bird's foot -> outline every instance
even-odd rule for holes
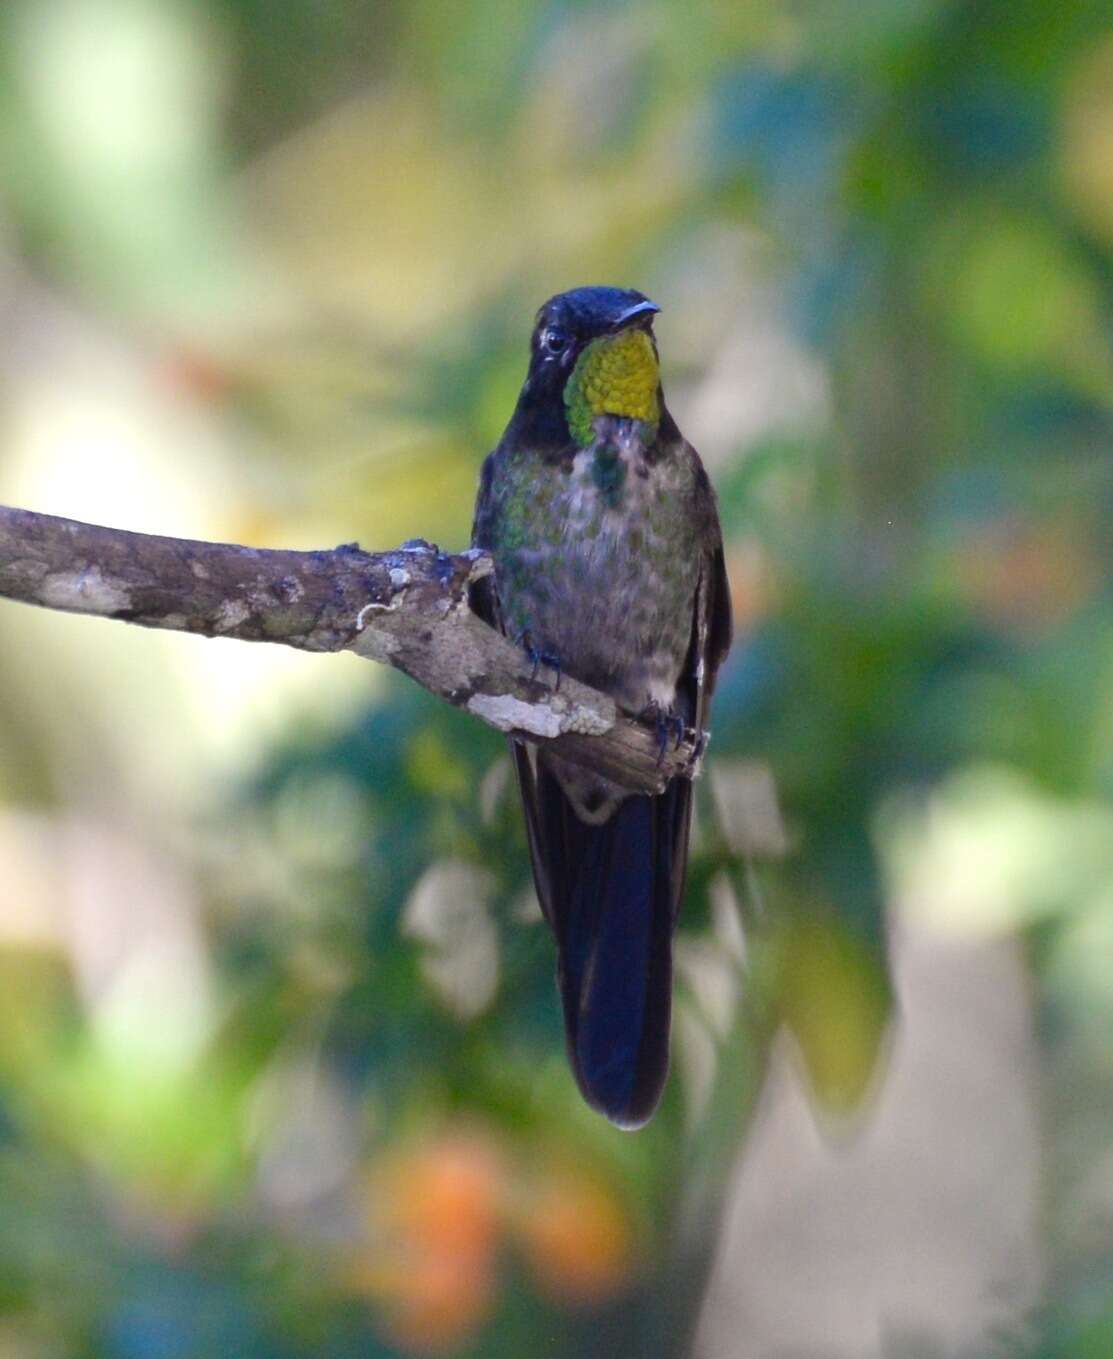
[[[651,699],[643,710],[641,716],[642,720],[653,722],[658,745],[657,764],[660,765],[668,748],[670,736],[675,750],[679,748],[687,733],[687,729],[683,719],[672,707],[665,707],[656,700]]]
[[[554,673],[554,692],[559,692],[562,675],[562,665],[559,658],[537,647],[534,643],[529,628],[524,628],[518,635],[516,643],[524,649],[532,667],[530,677],[531,683],[536,681],[540,667],[544,666]]]

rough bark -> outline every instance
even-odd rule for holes
[[[478,618],[468,606],[469,587],[492,570],[491,560],[476,550],[450,555],[419,539],[385,552],[368,553],[353,544],[322,551],[267,550],[141,534],[0,506],[0,596],[26,603],[214,637],[278,643],[320,653],[347,650],[400,669],[431,692],[498,729],[534,742],[551,741],[565,759],[592,767],[635,792],[658,792],[674,774],[693,775],[698,764],[690,741],[660,753],[656,734],[651,728],[617,709],[613,700],[565,675],[556,689],[550,671],[535,675],[524,652]]]

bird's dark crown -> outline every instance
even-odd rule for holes
[[[566,338],[569,352],[576,352],[593,338],[634,324],[649,329],[659,307],[639,291],[603,286],[585,286],[555,295],[543,304],[537,314],[533,338],[533,352],[544,354],[546,337],[555,333]]]

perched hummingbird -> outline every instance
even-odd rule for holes
[[[537,313],[528,374],[507,429],[482,468],[472,542],[490,553],[495,563],[493,589],[485,580],[475,604],[481,614],[546,664],[612,696],[632,714],[654,713],[664,740],[672,726],[704,729],[715,676],[732,640],[730,604],[715,496],[696,451],[684,440],[664,403],[652,322],[659,308],[639,291],[585,286],[550,298]],[[638,1128],[654,1113],[667,1075],[672,981],[672,938],[685,880],[692,796],[690,779],[676,776],[659,796],[634,795],[592,771],[568,764],[548,750],[512,740],[537,894],[558,948],[558,974],[570,1061],[585,1100],[621,1127]]]

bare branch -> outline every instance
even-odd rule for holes
[[[534,742],[551,741],[565,759],[595,769],[635,792],[659,792],[673,775],[694,773],[693,747],[685,742],[659,759],[655,733],[616,708],[612,699],[566,676],[557,692],[545,671],[534,680],[523,652],[479,619],[468,606],[468,586],[492,571],[491,559],[475,550],[452,556],[419,539],[387,552],[366,553],[353,544],[320,551],[267,550],[133,533],[0,506],[0,596],[36,605],[215,637],[272,642],[318,652],[349,650],[400,669],[431,692],[501,730]]]

